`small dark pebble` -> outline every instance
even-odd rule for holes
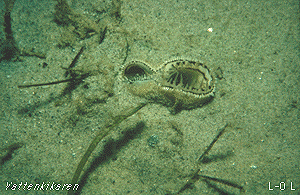
[[[152,147],[155,147],[157,144],[159,140],[158,136],[157,135],[154,135],[150,136],[147,140],[148,145]]]

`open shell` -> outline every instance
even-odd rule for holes
[[[212,94],[214,91],[214,81],[212,77],[209,72],[209,69],[203,64],[199,62],[184,60],[175,60],[167,62],[163,65],[160,71],[160,77],[157,78],[161,86],[186,92],[192,94],[196,96],[202,96]]]
[[[149,100],[151,102],[160,103],[171,108],[171,113],[176,113],[182,109],[191,109],[202,106],[208,102],[214,97],[215,83],[213,78],[210,74],[209,69],[204,65],[202,63],[190,60],[185,60],[177,59],[164,63],[157,72],[151,69],[150,66],[142,62],[137,61],[133,61],[127,64],[123,70],[122,75],[125,80],[129,82],[128,88],[131,93]]]
[[[147,80],[151,78],[151,76],[156,72],[150,68],[146,63],[138,61],[130,61],[125,67],[122,73],[124,78],[131,83],[138,81]]]

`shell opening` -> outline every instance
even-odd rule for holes
[[[123,73],[123,76],[128,80],[131,82],[141,80],[146,80],[149,76],[153,74],[154,71],[150,69],[147,65],[141,62],[134,61],[130,63],[129,63],[126,67]]]
[[[166,64],[165,65],[165,71],[163,74],[163,80],[165,81],[162,81],[164,86],[175,88],[178,88],[184,91],[189,92],[196,94],[206,94],[211,92],[213,88],[212,86],[213,84],[213,78],[210,76],[209,71],[206,66],[203,65],[203,64],[191,61],[172,61]]]

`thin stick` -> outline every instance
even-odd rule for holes
[[[23,85],[19,85],[18,88],[26,88],[30,87],[41,86],[57,84],[67,82],[73,81],[80,80],[84,79],[89,76],[89,73],[85,74],[83,74],[78,76],[78,75],[73,74],[73,76],[71,73],[71,77],[72,78],[68,79],[57,81],[45,83],[35,84]],[[81,47],[81,49],[80,50],[72,61],[68,68],[63,68],[67,70],[65,74],[65,77],[67,77],[72,70],[71,70],[75,65],[75,64],[79,58],[83,51],[85,47]]]
[[[233,187],[240,189],[241,191],[245,191],[244,190],[243,186],[237,184],[230,181],[229,181],[222,179],[211,177],[203,175],[198,175],[198,176],[203,178],[206,179],[207,179],[217,182]]]
[[[73,68],[75,65],[75,64],[79,58],[81,54],[82,54],[85,47],[83,45],[80,50],[72,61],[68,68],[69,69]],[[70,71],[66,71],[65,76],[66,78],[70,73]]]
[[[226,128],[228,125],[228,123],[226,123],[224,127],[220,129],[219,133],[214,139],[204,152],[200,157],[199,156],[198,162],[202,162],[201,161],[204,157],[204,156],[208,154],[208,153],[211,149],[215,143],[224,132]]]
[[[76,79],[72,78],[70,79],[62,80],[53,82],[45,83],[36,84],[24,85],[19,85],[18,88],[26,88],[30,87],[39,86],[51,85],[61,83],[67,82],[75,80]]]
[[[100,38],[99,43],[100,45],[103,41],[105,37],[107,30],[107,26],[105,26],[105,27],[101,33],[100,34]]]
[[[219,181],[217,182],[223,183],[227,185],[234,187],[238,186],[237,188],[241,189],[239,185],[237,184],[235,184],[231,185],[232,182],[228,182],[228,181],[216,178],[212,178],[207,176],[201,175],[199,175],[200,169],[198,168],[192,175],[190,179],[188,179],[186,183],[176,194],[179,194],[191,186],[197,181],[198,181],[200,177],[202,177],[206,179],[210,179],[214,181]],[[204,156],[208,154],[208,153],[219,138],[224,132],[226,128],[228,125],[228,123],[226,123],[219,131],[218,135],[217,135],[207,148],[199,158],[198,161],[199,164],[204,157]]]
[[[25,88],[39,86],[51,85],[56,84],[67,82],[78,80],[81,80],[87,77],[89,75],[87,74],[82,74],[84,75],[80,75],[77,77],[68,79],[57,81],[45,83],[34,84],[24,85],[19,85],[18,88]]]

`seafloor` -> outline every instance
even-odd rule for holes
[[[261,0],[257,1],[239,0],[216,1],[182,0],[124,0],[113,8],[111,1],[67,0],[73,11],[100,28],[107,27],[103,42],[99,45],[99,33],[95,26],[85,32],[87,23],[62,25],[57,22],[55,9],[56,1],[42,0],[16,0],[11,14],[14,37],[19,48],[45,54],[45,60],[34,56],[19,56],[12,61],[0,61],[0,154],[1,159],[0,194],[66,194],[67,190],[18,190],[6,189],[7,182],[13,184],[27,183],[35,185],[44,183],[69,184],[80,160],[94,136],[111,122],[113,117],[120,115],[144,100],[130,94],[118,79],[121,65],[131,60],[141,60],[157,68],[166,61],[178,57],[199,60],[209,67],[217,76],[215,99],[205,106],[172,114],[167,107],[160,104],[150,103],[116,127],[99,144],[85,168],[89,170],[80,194],[140,194],[147,195],[176,193],[199,167],[201,175],[225,179],[243,186],[246,194],[300,194],[299,149],[300,109],[299,0]],[[65,79],[65,70],[83,45],[84,50],[74,67],[80,73],[88,71],[91,75],[75,88],[66,91],[67,83],[19,89],[17,85],[48,82]],[[237,188],[200,178],[179,194],[240,194]],[[225,123],[229,124],[224,133],[211,149],[205,161],[197,165],[197,160]],[[132,134],[128,139],[123,139],[124,128],[140,122],[145,126]],[[0,1],[1,23],[4,15],[4,2]],[[0,39],[5,40],[4,31],[0,32]]]

